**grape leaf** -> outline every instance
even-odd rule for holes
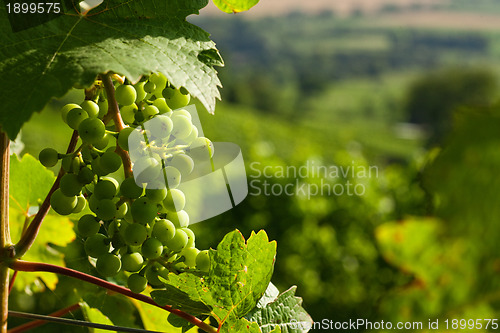
[[[246,314],[253,309],[266,290],[273,272],[276,250],[276,241],[269,242],[267,235],[264,231],[253,233],[245,244],[244,236],[237,230],[226,235],[219,245],[216,250],[210,250],[210,270],[208,276],[204,277],[189,273],[176,274],[169,274],[169,278],[166,284],[169,290],[176,289],[188,295],[193,304],[204,303],[207,308],[206,312],[210,309],[210,313],[220,324],[228,320],[232,323]],[[152,291],[151,295],[156,302],[161,305],[168,305],[171,301],[169,291],[165,290]]]
[[[79,304],[81,308],[83,313],[86,320],[93,323],[104,324],[113,326],[114,325],[112,321],[107,317],[99,310],[95,308],[91,308],[90,306],[83,302]],[[98,329],[94,328],[91,332],[98,333],[107,333],[110,331],[106,330]]]
[[[61,97],[74,86],[89,86],[99,73],[111,71],[124,75],[134,83],[143,75],[158,71],[163,72],[175,87],[183,86],[213,114],[216,98],[221,98],[218,89],[220,83],[213,65],[223,66],[223,62],[207,32],[185,21],[186,15],[195,14],[206,5],[208,0],[171,0],[167,1],[141,0],[122,1],[118,0],[107,0],[85,15],[77,14],[78,0],[71,0],[64,10],[65,14],[38,26],[15,33],[11,31],[5,8],[0,6],[0,76],[10,79],[0,82],[0,89],[4,103],[0,116],[0,123],[11,139],[15,138],[24,122],[28,121],[33,112],[42,110],[52,97]]]
[[[276,286],[271,282],[270,282],[264,294],[258,302],[256,306],[259,308],[263,308],[264,307],[268,304],[276,300],[280,293]]]
[[[53,172],[52,172],[41,165],[36,158],[28,154],[25,154],[20,161],[19,156],[15,155],[11,156],[10,169],[10,187],[9,191],[10,207],[21,211],[27,215],[30,206],[36,206],[38,200],[43,200],[47,194],[55,179]]]
[[[100,289],[90,293],[86,293],[83,295],[83,299],[90,307],[99,309],[99,311],[116,325],[125,327],[136,328],[142,328],[137,322],[136,312],[134,312],[135,308],[134,304],[131,299],[120,294],[111,294],[104,290]]]
[[[244,318],[242,318],[238,320],[232,320],[225,323],[221,328],[219,332],[236,333],[261,333],[261,331],[258,324],[254,322],[253,323]]]
[[[179,274],[181,275],[169,277],[169,281],[164,290],[157,291],[153,291],[152,295],[156,303],[163,305],[169,305],[175,308],[189,313],[196,316],[200,314],[211,314],[211,308],[204,303],[200,297],[193,299],[191,295],[198,293],[198,290],[203,288],[202,279],[192,274]]]
[[[259,2],[259,0],[213,0],[214,4],[221,10],[227,13],[236,13],[248,10]]]
[[[175,327],[166,319],[169,318],[173,315],[166,312],[166,311],[155,306],[132,299],[132,301],[138,310],[145,329],[149,330],[153,330],[169,332],[183,332],[194,333],[198,332],[197,328],[195,327],[184,332],[183,328]]]
[[[11,156],[10,172],[9,211],[11,238],[15,242],[19,240],[23,229],[29,215],[34,213],[30,207],[36,207],[39,201],[43,200],[51,187],[55,179],[53,173],[42,166],[40,162],[30,155],[25,154],[20,161],[16,155]],[[72,222],[68,218],[51,213],[46,216],[34,244],[22,259],[33,261],[49,263],[64,266],[63,254],[50,245],[65,246],[75,238]],[[18,278],[20,282],[14,285],[20,288],[33,282],[40,277],[50,289],[54,289],[58,280],[57,275],[43,272],[34,272],[32,273],[19,273]]]
[[[307,332],[312,325],[312,319],[302,306],[302,299],[295,296],[296,286],[294,286],[289,289],[278,296],[273,300],[269,302],[269,297],[265,297],[264,301],[260,301],[255,309],[246,316],[247,319],[252,322],[257,322],[263,333],[268,333],[279,327],[281,332],[286,333],[296,333]],[[271,288],[275,285],[270,284]]]

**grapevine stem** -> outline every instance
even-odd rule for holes
[[[63,275],[75,278],[107,289],[154,306],[158,307],[184,319],[208,333],[216,333],[217,329],[195,317],[187,313],[168,305],[163,306],[156,304],[152,298],[142,294],[133,293],[133,292],[126,288],[78,271],[69,268],[57,266],[51,264],[30,262],[19,260],[14,260],[10,262],[10,268],[19,271],[33,272],[38,271],[49,272]]]
[[[9,330],[8,333],[21,333],[35,328],[43,325],[47,322],[44,320],[35,320],[21,325]],[[69,313],[76,310],[80,308],[80,305],[81,304],[77,303],[70,306],[57,311],[50,314],[47,316],[54,317],[61,317],[68,313]]]
[[[15,271],[14,272],[10,280],[9,287],[9,295],[12,290],[14,285],[14,283],[15,281],[18,273],[19,272]]]
[[[113,74],[108,73],[101,76],[107,96],[108,100],[108,114],[104,117],[112,117],[115,127],[116,132],[119,132],[125,128],[125,123],[124,123],[120,113],[118,103],[115,97],[115,89],[112,80]],[[125,177],[132,177],[132,166],[130,158],[126,150],[124,150],[117,144],[115,152],[121,157],[124,169]]]
[[[59,183],[61,178],[64,173],[62,166],[53,185],[39,209],[39,210],[17,244],[15,246],[15,257],[18,258],[23,256],[29,249],[34,242],[37,236],[43,220],[47,214],[50,208],[50,200],[51,196],[55,190],[59,187]],[[73,152],[76,146],[78,138],[78,132],[74,131],[67,150],[67,154]]]
[[[4,333],[7,332],[8,305],[9,287],[9,270],[8,266],[4,264],[10,255],[11,253],[11,243],[9,225],[9,182],[10,160],[10,141],[6,133],[0,129],[0,249],[1,253],[0,260],[0,309],[1,323],[0,332]]]

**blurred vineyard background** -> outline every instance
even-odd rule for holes
[[[251,195],[232,211],[195,226],[198,248],[214,247],[226,232],[238,227],[247,237],[251,230],[265,229],[278,243],[278,253],[273,281],[281,290],[295,283],[306,308],[315,320],[326,318],[336,321],[361,318],[389,321],[424,321],[431,319],[494,318],[500,315],[500,187],[500,6],[496,0],[404,1],[360,1],[342,2],[262,0],[251,12],[225,17],[208,8],[190,20],[211,32],[226,62],[226,67],[220,69],[223,97],[214,117],[199,109],[206,136],[213,140],[235,142],[242,148],[249,178],[281,185],[296,182],[290,177],[260,178],[250,165],[299,167],[313,161],[319,166],[377,166],[379,176],[361,180],[347,176],[335,182],[362,182],[367,191],[363,196],[318,195],[313,197],[278,195]],[[69,133],[55,110],[36,114],[23,130],[24,153],[36,154],[46,146],[64,149]],[[57,293],[43,292],[32,286],[14,292],[14,307],[43,313],[61,307]],[[300,178],[301,183],[320,184],[320,178]],[[114,307],[104,304],[100,307],[105,314]]]

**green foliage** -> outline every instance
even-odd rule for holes
[[[460,114],[452,132],[439,154],[428,162],[423,175],[424,186],[433,196],[435,218],[408,218],[401,222],[382,225],[377,230],[377,239],[385,258],[411,277],[411,283],[387,296],[381,306],[381,315],[390,315],[397,319],[452,318],[471,318],[481,313],[494,317],[498,310],[498,271],[497,236],[499,232],[498,217],[500,212],[496,203],[499,193],[500,186],[497,174],[500,164],[499,138],[500,122],[497,106],[479,113],[475,110],[464,111]]]
[[[431,137],[431,142],[435,142],[442,139],[451,128],[454,112],[457,108],[466,106],[471,107],[487,107],[494,101],[498,94],[497,93],[498,86],[496,77],[492,74],[490,70],[482,69],[471,69],[455,68],[453,69],[443,70],[424,75],[414,81],[409,90],[407,96],[407,100],[405,108],[408,118],[411,122],[428,126]]]
[[[82,310],[87,321],[89,321],[95,323],[110,325],[113,325],[113,323],[109,318],[102,314],[102,312],[95,308],[91,308],[86,304],[84,303],[80,305],[80,306]],[[100,329],[93,329],[93,333],[104,333],[108,332],[108,331]]]
[[[268,333],[279,327],[282,333],[299,333],[303,331],[312,324],[312,319],[302,307],[302,299],[295,296],[296,287],[293,287],[279,295],[278,295],[276,287],[270,284],[265,296],[260,300],[255,309],[246,316],[249,321],[258,323],[263,333]],[[269,289],[271,289],[270,293],[268,294]]]
[[[28,225],[32,218],[32,214],[36,211],[37,205],[45,198],[55,179],[53,173],[44,168],[39,161],[30,155],[26,154],[20,160],[15,154],[11,159],[10,188],[10,207],[9,211],[11,238],[15,243],[19,240],[23,231]],[[51,213],[45,219],[44,225],[30,251],[25,255],[23,259],[39,262],[44,262],[64,266],[63,254],[56,250],[53,246],[64,246],[71,242],[75,237],[72,224],[68,219],[58,215]],[[54,289],[58,281],[57,275],[40,272],[29,274],[19,274],[17,288],[21,289],[40,278],[48,288]]]
[[[90,86],[98,74],[112,71],[124,75],[135,83],[141,76],[156,71],[162,71],[174,87],[183,86],[212,113],[214,109],[215,99],[220,96],[217,87],[220,83],[213,66],[223,64],[214,44],[203,30],[185,21],[186,15],[195,14],[208,3],[204,0],[176,1],[163,2],[159,5],[151,0],[133,1],[126,4],[116,0],[109,0],[86,15],[79,15],[72,7],[78,8],[78,2],[74,0],[69,8],[65,8],[65,14],[42,25],[13,34],[7,20],[0,20],[0,29],[4,31],[2,47],[0,51],[0,76],[9,77],[0,87],[9,94],[0,117],[0,122],[11,138],[15,138],[24,122],[30,118],[33,112],[42,110],[52,97],[62,97],[74,86]],[[0,8],[1,15],[5,15],[5,7]]]
[[[248,10],[259,2],[259,0],[214,0],[214,4],[221,10],[227,13],[236,13]]]
[[[266,289],[272,275],[276,250],[276,242],[269,242],[265,232],[253,233],[246,242],[241,233],[236,230],[226,235],[215,250],[210,251],[210,268],[208,276],[198,276],[194,274],[186,273],[177,275],[169,274],[168,279],[165,283],[168,289],[151,292],[154,301],[161,305],[171,304],[181,309],[198,314],[210,314],[217,320],[222,327],[234,325],[238,320],[254,308]]]

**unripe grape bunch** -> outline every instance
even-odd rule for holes
[[[183,192],[176,188],[184,177],[190,176],[197,162],[212,158],[213,148],[209,139],[198,137],[198,129],[192,124],[190,112],[182,109],[190,102],[190,96],[184,88],[177,89],[171,86],[163,74],[156,73],[141,79],[135,86],[115,76],[113,81],[115,97],[119,110],[117,117],[113,117],[109,105],[106,92],[101,81],[97,79],[92,88],[86,90],[86,100],[80,104],[68,104],[62,107],[61,114],[63,121],[78,133],[81,143],[74,153],[62,154],[51,148],[46,148],[39,153],[39,160],[45,167],[54,167],[60,159],[64,173],[60,180],[60,186],[52,195],[50,201],[53,210],[61,215],[82,214],[77,223],[77,233],[83,238],[86,254],[95,260],[95,266],[99,274],[106,277],[112,277],[122,272],[128,275],[128,286],[133,292],[141,293],[149,283],[152,287],[162,287],[161,277],[166,277],[169,272],[177,273],[189,270],[207,272],[210,266],[208,252],[198,250],[195,246],[195,235],[189,228],[189,216],[184,210],[186,198]],[[130,140],[132,135],[148,140]],[[124,121],[119,127],[116,123],[120,118]],[[82,213],[87,206],[89,210],[87,214]]]

